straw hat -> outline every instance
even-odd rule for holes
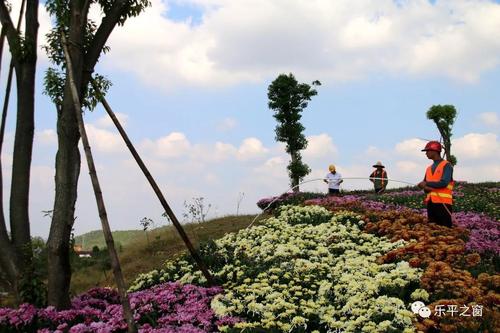
[[[330,172],[334,172],[336,169],[335,165],[331,164],[330,166],[329,164],[329,170]]]
[[[378,162],[374,165],[373,166],[373,167],[378,168],[378,167],[382,168],[386,168],[384,167],[386,166],[382,165],[381,161],[376,161]]]

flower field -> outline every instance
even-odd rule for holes
[[[219,287],[207,288],[206,281],[188,255],[183,255],[146,274],[139,275],[130,287],[132,307],[141,332],[424,332],[497,332],[500,325],[500,230],[498,216],[499,197],[498,184],[459,184],[456,201],[453,228],[448,228],[428,223],[422,205],[422,193],[411,189],[390,192],[381,196],[360,193],[335,197],[307,194],[283,196],[272,205],[274,216],[259,225],[232,233],[203,245],[200,251]],[[52,308],[40,309],[25,304],[19,309],[0,309],[0,332],[126,332],[116,292],[108,289],[94,289],[74,299],[72,310],[57,312]],[[416,300],[424,303],[428,314],[412,307]],[[259,206],[268,206],[274,198],[259,200]]]
[[[188,333],[211,332],[217,330],[217,325],[227,325],[237,322],[239,318],[223,317],[217,318],[210,307],[210,303],[213,297],[221,292],[221,287],[206,288],[176,283],[165,283],[146,290],[130,294],[131,307],[134,311],[134,319],[140,325],[139,333],[168,333],[181,332]],[[97,332],[101,333],[110,332],[127,332],[127,325],[123,317],[122,310],[117,291],[109,288],[94,288],[72,300],[72,309],[58,312],[52,307],[38,309],[28,304],[21,305],[19,309],[0,308],[0,332],[19,332],[58,333],[67,332],[76,333]]]

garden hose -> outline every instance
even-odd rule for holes
[[[312,179],[301,182],[298,184],[290,188],[277,197],[273,200],[263,209],[261,213],[258,214],[246,228],[247,228],[251,227],[258,218],[277,200],[280,196],[285,194],[289,192],[297,187],[304,184],[317,181],[322,181],[326,179],[324,178],[314,178],[316,179]],[[382,179],[389,181],[402,183],[413,186],[416,186],[416,184],[405,181],[386,178],[370,177],[343,177],[342,180],[347,179],[365,180]]]
[[[299,186],[308,183],[316,181],[322,181],[326,178],[316,178],[314,179],[306,180],[290,188],[285,192],[278,196],[273,200],[263,209],[261,213],[258,214],[246,228],[250,228],[259,217],[277,200],[283,195],[289,192]],[[384,179],[388,181],[403,183],[409,185],[413,186],[417,186],[417,184],[405,181],[392,179],[388,178],[368,177],[343,177],[342,180],[347,179],[365,180]],[[456,222],[452,214],[446,205],[442,203],[447,212],[451,217],[453,222]]]

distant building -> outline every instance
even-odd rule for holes
[[[91,258],[92,256],[92,251],[79,251],[81,252],[77,252],[78,256],[81,258]]]
[[[81,245],[74,245],[74,252],[81,258],[91,258],[92,256],[92,251],[84,251]]]

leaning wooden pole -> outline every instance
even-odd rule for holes
[[[96,199],[99,214],[105,239],[110,256],[113,272],[120,296],[123,309],[124,316],[127,322],[129,333],[136,333],[137,331],[127,293],[117,253],[114,244],[113,238],[109,224],[106,210],[102,193],[96,171],[93,159],[81,112],[81,105],[79,99],[79,95],[74,80],[72,63],[68,49],[65,34],[61,32],[62,45],[64,51],[69,79],[70,88],[75,110],[80,134],[84,148],[90,176]]]
[[[193,246],[185,231],[170,207],[159,187],[133,145],[114,113],[96,84],[93,80],[92,83],[93,87],[99,99],[118,130],[130,151],[139,166],[153,189],[166,213],[171,220],[199,268],[207,280],[208,285],[212,286],[214,283],[213,278],[198,253]]]

